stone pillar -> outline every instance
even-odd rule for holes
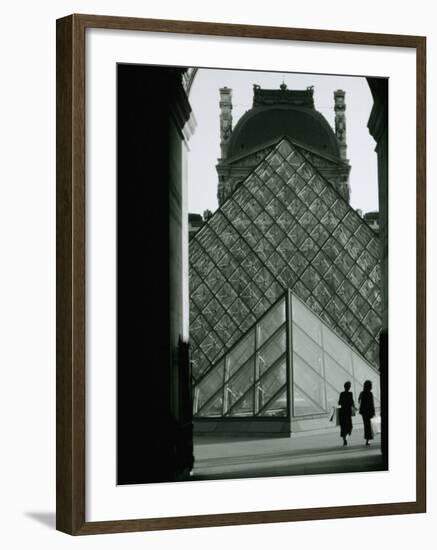
[[[340,152],[340,158],[343,160],[347,160],[346,128],[346,121],[345,112],[346,108],[345,99],[345,92],[342,90],[335,90],[334,93],[334,99],[335,103],[334,107],[335,113],[335,133],[338,141]]]
[[[120,485],[184,479],[193,464],[193,453],[189,365],[189,357],[184,326],[183,261],[183,192],[185,133],[191,110],[182,83],[183,70],[149,66],[118,64],[117,114],[117,416],[117,481]]]
[[[229,142],[232,132],[232,89],[225,87],[219,89],[220,95],[220,140],[221,156],[218,160],[217,171],[218,169],[218,182],[217,195],[219,207],[223,203],[227,195],[226,182],[227,184],[227,178],[222,169],[225,165],[225,161],[227,157],[228,147]]]
[[[340,157],[348,170],[344,170],[344,174],[338,176],[337,181],[338,190],[348,203],[350,199],[349,177],[350,169],[349,162],[347,158],[346,127],[346,119],[345,112],[346,108],[345,99],[345,91],[341,90],[336,90],[334,93],[335,127],[335,132],[339,146]]]
[[[224,87],[220,89],[220,138],[221,156],[221,160],[226,160],[228,144],[232,131],[232,89]]]
[[[382,301],[381,305],[382,323],[382,328],[380,336],[380,369],[381,391],[382,425],[381,443],[384,456],[388,466],[388,79],[380,78],[367,78],[368,83],[373,97],[374,103],[368,122],[368,130],[377,143],[375,149],[378,159],[378,185],[379,207],[379,219],[380,227],[379,231],[381,258],[381,293]]]

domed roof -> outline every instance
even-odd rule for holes
[[[259,106],[255,106],[240,118],[231,135],[228,150],[228,158],[243,154],[247,151],[257,148],[264,143],[286,136],[319,151],[339,158],[340,154],[337,139],[331,127],[321,113],[310,107],[284,103]]]

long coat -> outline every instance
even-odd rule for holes
[[[352,411],[354,407],[354,403],[353,396],[352,392],[348,391],[344,391],[340,393],[338,405],[340,406],[339,418],[340,416],[340,436],[343,438],[351,434],[352,430]]]
[[[367,440],[373,439],[373,433],[371,425],[371,420],[375,415],[375,410],[373,394],[370,390],[362,391],[359,396],[359,413],[362,415],[364,428],[364,438]]]

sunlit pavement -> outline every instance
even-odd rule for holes
[[[338,428],[332,428],[316,431],[294,434],[286,438],[271,438],[215,437],[202,436],[195,438],[194,445],[195,462],[192,479],[197,480],[252,477],[348,472],[382,470],[382,462],[379,434],[371,442],[370,447],[365,446],[362,427],[356,427],[348,441],[348,447],[343,447]]]

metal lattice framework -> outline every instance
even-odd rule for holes
[[[239,339],[283,293],[288,288],[342,338],[374,366],[378,363],[378,334],[381,327],[379,245],[378,237],[289,139],[284,138],[260,163],[190,241],[190,335],[193,353],[193,373],[196,379],[211,368],[219,357]]]
[[[194,386],[194,415],[198,418],[239,417],[303,417],[325,415],[336,405],[345,381],[350,380],[353,394],[358,395],[366,379],[372,381],[376,408],[380,406],[379,373],[313,313],[297,297],[287,291],[261,318]]]

